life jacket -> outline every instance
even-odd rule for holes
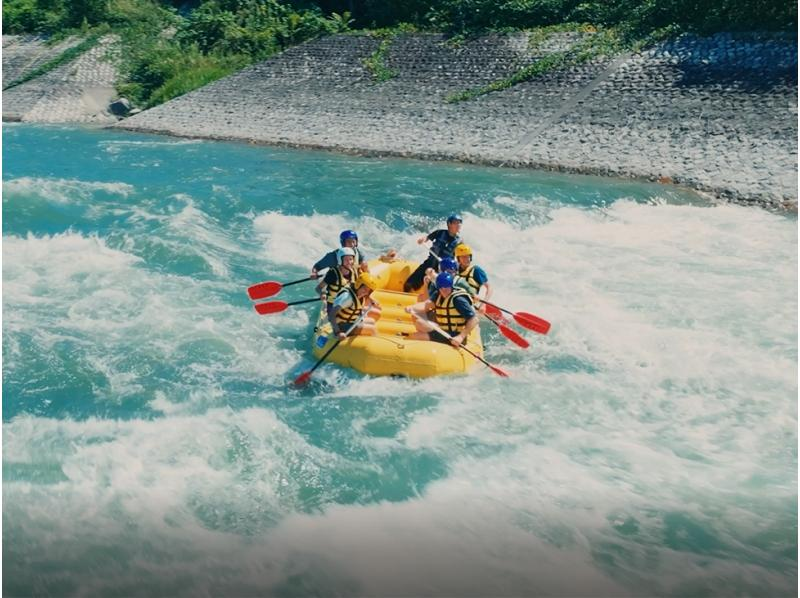
[[[431,250],[440,258],[449,257],[454,257],[454,253],[456,246],[462,243],[460,235],[456,235],[455,238],[448,242],[446,240],[449,235],[447,230],[443,229],[436,238],[432,242]]]
[[[446,298],[440,293],[437,297],[434,304],[437,323],[450,334],[458,334],[464,327],[466,323],[466,319],[457,310],[453,302],[455,298],[461,296],[466,297],[471,301],[470,294],[460,288],[454,288],[450,295]]]
[[[467,280],[462,275],[456,274],[453,278],[453,286],[454,288],[458,287],[466,291],[472,295],[476,295],[477,291],[473,292],[472,288]]]
[[[347,323],[347,324],[355,322],[360,316],[364,306],[363,301],[358,297],[353,284],[348,284],[339,291],[338,295],[349,294],[353,302],[350,307],[342,308],[337,312],[336,317],[337,323]]]
[[[474,275],[475,264],[470,264],[467,268],[459,272],[459,277],[463,279],[469,286],[471,290],[470,294],[474,296],[477,295],[481,285],[475,278]],[[455,280],[454,283],[455,286]]]
[[[332,304],[341,289],[350,283],[354,283],[356,279],[355,270],[351,268],[349,276],[345,277],[341,272],[338,266],[332,269],[336,277],[336,281],[327,285],[327,295],[326,300],[328,304]]]

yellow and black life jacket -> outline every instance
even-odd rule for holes
[[[435,307],[436,321],[443,329],[452,334],[458,334],[464,327],[466,323],[466,319],[457,310],[453,302],[456,297],[462,296],[467,298],[471,301],[470,294],[460,288],[455,288],[446,299],[440,292],[434,303]]]
[[[354,323],[360,316],[364,306],[363,301],[358,297],[353,284],[348,284],[339,291],[339,295],[345,294],[349,294],[353,302],[351,306],[349,307],[339,309],[336,315],[336,319],[338,323]]]
[[[336,278],[335,282],[327,284],[327,295],[326,300],[328,304],[332,304],[341,289],[347,285],[355,282],[356,279],[355,270],[350,268],[350,274],[346,278],[340,271],[339,267],[336,267],[331,270],[335,273]]]
[[[469,285],[470,289],[472,289],[471,293],[473,296],[477,294],[480,288],[480,283],[474,278],[474,274],[475,264],[471,264],[462,271],[459,272],[459,276]]]

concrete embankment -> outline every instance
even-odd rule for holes
[[[501,79],[575,39],[564,35],[531,52],[526,34],[485,37],[452,48],[439,34],[415,34],[395,38],[385,62],[398,76],[379,84],[362,62],[377,49],[381,41],[370,37],[338,36],[315,40],[116,125],[133,130],[353,151],[366,154],[391,155],[532,167],[675,182],[735,201],[797,207],[797,41],[776,37],[718,35],[710,38],[682,37],[638,54],[597,61],[544,76],[464,102],[445,103],[446,95]]]
[[[336,150],[363,154],[406,156],[627,177],[672,182],[740,202],[797,208],[797,41],[789,36],[720,34],[709,38],[687,36],[666,42],[639,54],[628,54],[546,74],[503,90],[453,104],[444,101],[448,95],[495,82],[576,41],[576,34],[559,34],[533,49],[526,33],[480,37],[456,47],[437,34],[408,34],[393,39],[385,56],[385,64],[397,76],[378,83],[364,61],[378,50],[382,40],[367,36],[341,35],[314,40],[167,103],[121,121],[116,126],[138,131]]]
[[[3,73],[2,116],[4,121],[42,122],[49,123],[97,123],[108,124],[118,121],[109,111],[109,104],[117,96],[114,85],[118,75],[112,61],[108,60],[109,47],[113,42],[111,37],[104,38],[95,46],[74,59],[66,62],[36,78],[17,84],[27,76],[49,62],[55,60],[66,51],[78,45],[80,39],[72,37],[55,44],[47,44],[43,38],[32,36],[17,36],[3,35]]]

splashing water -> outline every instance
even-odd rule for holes
[[[8,125],[4,127],[3,237],[3,592],[8,594],[498,596],[797,595],[797,221],[793,217],[740,206],[714,205],[674,188],[603,179],[188,141],[79,128]],[[301,308],[259,318],[243,291],[255,281],[300,279],[321,255],[336,245],[340,229],[355,228],[370,258],[392,247],[411,259],[425,258],[415,239],[453,210],[464,214],[463,234],[492,280],[497,304],[554,322],[547,337],[525,332],[532,346],[524,352],[487,327],[487,358],[512,374],[507,381],[481,369],[469,376],[419,381],[369,378],[328,365],[307,388],[298,391],[286,383],[311,362],[309,341],[314,313]],[[280,296],[288,300],[310,297],[311,286],[295,285]]]

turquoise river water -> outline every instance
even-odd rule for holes
[[[438,163],[376,159],[76,128],[8,124],[3,127],[3,493],[3,595],[106,596],[795,596],[797,592],[797,219],[755,208],[710,204],[694,195],[665,186]],[[512,374],[505,380],[482,368],[467,376],[424,380],[371,378],[327,364],[303,390],[289,381],[312,362],[309,339],[315,312],[302,306],[271,316],[257,316],[244,290],[255,281],[300,279],[316,259],[337,244],[339,230],[354,227],[372,257],[392,246],[413,261],[425,258],[416,237],[441,226],[451,210],[464,213],[463,233],[494,285],[497,304],[541,316],[554,324],[547,337],[524,331],[532,346],[524,351],[486,327],[487,358]],[[301,284],[286,289],[279,298],[306,299],[313,288]]]

